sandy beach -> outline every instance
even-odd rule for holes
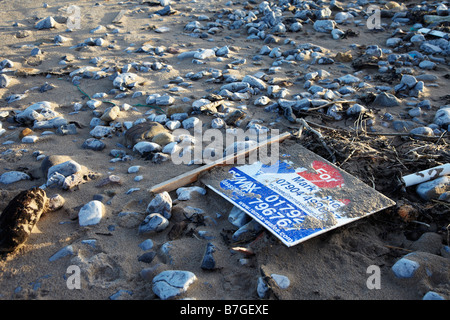
[[[407,36],[416,22],[428,26],[419,15],[405,15],[422,2],[378,2],[379,7],[394,14],[381,15],[382,31],[368,30],[365,1],[317,2],[318,8],[330,8],[330,17],[322,20],[334,20],[338,12],[355,12],[351,21],[334,25],[344,32],[335,40],[331,33],[317,31],[317,9],[300,1],[277,1],[264,7],[288,27],[273,33],[274,39],[257,39],[258,32],[250,33],[248,24],[264,21],[263,1],[136,1],[22,1],[13,2],[0,1],[0,61],[7,59],[0,72],[7,77],[0,89],[0,114],[2,133],[0,137],[0,174],[11,171],[23,172],[29,177],[9,184],[0,184],[0,211],[21,191],[48,184],[48,171],[42,165],[48,156],[65,156],[83,167],[81,182],[67,190],[56,184],[45,188],[47,198],[58,194],[66,201],[58,210],[44,212],[23,245],[0,258],[0,300],[164,300],[154,289],[155,277],[165,271],[180,270],[195,274],[195,280],[170,299],[215,300],[419,300],[431,298],[450,299],[449,198],[438,196],[450,190],[448,181],[439,187],[438,194],[426,200],[416,192],[416,186],[401,188],[398,183],[400,177],[450,162],[448,124],[436,124],[436,113],[450,101],[447,89],[449,76],[448,51],[441,49],[431,53]],[[282,154],[296,154],[299,146],[307,148],[393,201],[395,205],[289,248],[265,228],[236,243],[232,236],[237,228],[227,219],[234,205],[208,188],[200,180],[188,185],[202,187],[207,194],[192,192],[190,200],[179,200],[176,190],[169,192],[172,203],[168,226],[155,232],[143,234],[137,231],[148,215],[147,208],[156,195],[149,192],[152,187],[200,167],[205,164],[175,164],[163,150],[155,157],[130,146],[128,131],[139,123],[147,124],[163,114],[167,116],[187,114],[200,120],[204,130],[210,129],[213,119],[225,119],[234,110],[242,110],[245,116],[218,129],[246,128],[250,121],[292,136],[280,143]],[[18,121],[18,115],[32,105],[47,100],[63,122],[64,126],[40,127],[31,121]],[[321,107],[324,103],[294,110],[296,119],[305,119],[309,125],[299,136],[300,122],[291,121],[280,99],[294,103],[306,98],[342,102]],[[250,89],[224,96],[223,86],[247,75],[257,76],[266,89]],[[101,201],[104,212],[98,223],[81,227],[78,215],[83,206],[93,200]],[[415,266],[411,274],[402,278],[395,274],[392,266],[404,258]],[[215,267],[211,270],[200,268],[208,242],[214,245]],[[213,112],[193,112],[200,99],[222,101]],[[384,49],[382,56],[362,63],[360,59],[371,45]],[[359,79],[348,93],[340,90],[347,84],[334,80],[351,74]],[[384,91],[397,97],[394,105],[373,103]],[[122,87],[115,82],[116,77],[127,72],[140,76]],[[71,266],[76,266],[80,272],[79,288],[70,289]],[[371,266],[377,266],[380,287],[371,287]],[[53,16],[54,26],[38,30],[35,23]],[[86,148],[84,143],[94,137],[103,144],[102,149]],[[111,131],[102,137],[91,134],[95,126],[109,127]],[[180,58],[181,53],[197,51],[212,55]],[[165,119],[161,123],[170,139],[177,139]],[[355,104],[365,107],[365,112],[351,113],[345,111]],[[419,54],[428,55],[420,61],[434,62],[432,67],[412,60]],[[263,95],[271,101],[263,106],[254,103]],[[112,119],[104,117],[114,105],[118,111]],[[399,56],[415,51],[408,64]],[[417,127],[428,127],[413,135],[409,131]],[[389,62],[390,53],[399,54],[398,60]],[[406,74],[414,77],[414,83],[408,87]],[[63,248],[71,248],[60,256],[53,256]],[[390,38],[400,39],[393,45],[386,45]],[[411,20],[395,22],[395,15]],[[227,53],[218,56],[217,49],[226,48]],[[270,53],[260,53],[264,46],[270,47]],[[272,33],[270,28],[261,28],[267,35]],[[305,50],[309,55],[302,60],[300,56]],[[426,40],[443,39],[427,35]]]

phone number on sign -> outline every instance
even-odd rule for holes
[[[297,229],[293,227],[289,228],[291,226],[301,224],[306,216],[304,212],[300,210],[279,195],[273,194],[275,195],[270,195],[263,198],[252,198],[251,201],[241,201],[241,205],[266,221],[271,222],[272,225],[277,227],[286,231]]]

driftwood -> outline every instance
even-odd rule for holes
[[[243,151],[217,160],[211,163],[198,168],[166,181],[165,181],[150,188],[148,191],[155,194],[165,191],[169,192],[186,185],[195,182],[201,174],[212,169],[217,166],[227,165],[233,163],[235,159],[246,156],[262,147],[267,146],[271,144],[276,142],[280,142],[292,136],[287,132],[257,144],[256,146]]]

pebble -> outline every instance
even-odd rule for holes
[[[193,192],[197,193],[201,195],[205,195],[206,193],[206,189],[196,186],[192,186],[194,187],[181,187],[176,190],[176,193],[178,197],[177,199],[181,201],[183,201],[190,200]]]
[[[155,294],[162,300],[167,300],[183,294],[188,290],[189,286],[197,280],[195,274],[189,271],[177,270],[165,270],[153,278],[152,283],[152,289]]]
[[[102,142],[102,141],[95,138],[88,138],[83,142],[82,147],[84,149],[90,149],[96,151],[102,151],[106,146],[106,144]]]
[[[158,213],[152,213],[148,215],[147,215],[143,222],[140,224],[138,230],[139,234],[146,234],[159,232],[164,230],[168,227],[169,223],[168,219],[165,218],[165,217]]]
[[[171,197],[168,192],[164,191],[164,192],[156,194],[155,196],[150,202],[147,207],[146,212],[149,213],[158,213],[162,215],[167,219],[171,218],[172,205],[172,201]]]
[[[49,16],[39,21],[35,24],[35,28],[39,30],[55,28],[57,24],[53,17]]]
[[[78,214],[79,225],[82,226],[87,226],[99,224],[101,220],[105,213],[105,208],[103,203],[97,200],[92,200],[83,206],[80,210]]]
[[[17,171],[10,171],[3,173],[0,177],[0,183],[8,185],[23,180],[30,180],[31,178],[29,175],[23,172]]]
[[[48,261],[53,262],[67,256],[73,255],[75,254],[74,249],[72,245],[69,245],[64,247],[50,257]]]
[[[133,146],[133,151],[140,153],[142,155],[153,152],[159,151],[162,149],[160,145],[154,142],[144,141],[140,141]]]
[[[216,261],[214,255],[216,248],[212,243],[208,242],[206,246],[201,265],[201,268],[205,270],[212,270],[216,269]]]

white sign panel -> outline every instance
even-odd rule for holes
[[[304,158],[308,163],[297,165],[289,161],[280,161],[273,165],[265,165],[259,162],[253,164],[234,167],[228,169],[228,178],[207,185],[212,189],[255,219],[288,246],[292,246],[319,234],[338,227],[376,212],[394,204],[394,202],[370,187],[311,152],[305,149],[309,156]]]

